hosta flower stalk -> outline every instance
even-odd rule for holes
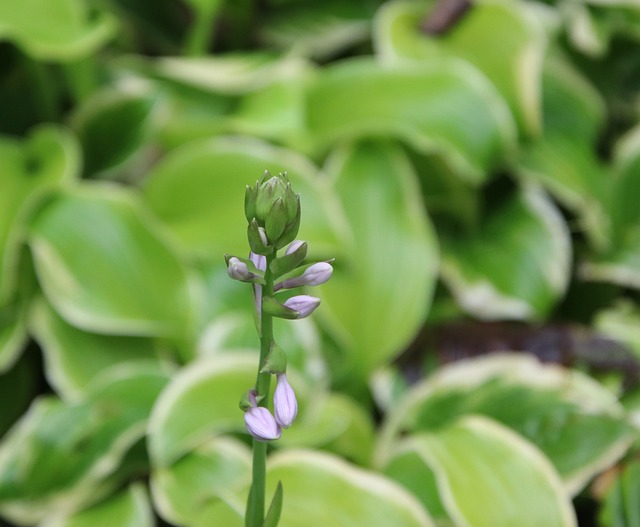
[[[301,217],[300,196],[294,193],[286,174],[271,177],[268,171],[254,187],[247,187],[245,197],[245,214],[248,222],[247,233],[250,250],[249,259],[229,255],[225,256],[229,278],[252,284],[259,325],[260,349],[255,386],[250,389],[241,401],[247,431],[253,438],[252,482],[247,503],[245,527],[276,527],[279,520],[283,491],[280,483],[265,517],[266,458],[268,441],[278,440],[285,429],[293,425],[298,412],[297,398],[286,374],[286,352],[275,344],[273,332],[273,317],[296,319],[309,316],[320,304],[319,298],[303,294],[284,299],[277,298],[276,291],[295,287],[320,285],[329,279],[333,270],[329,262],[305,263],[307,243],[296,239]],[[277,379],[273,402],[274,414],[269,409],[270,380],[274,374]],[[278,257],[278,251],[288,245],[283,256]]]

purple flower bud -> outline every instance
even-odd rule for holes
[[[277,385],[274,394],[274,407],[275,419],[282,428],[290,428],[297,415],[298,407],[296,397],[294,392],[288,381],[285,373],[277,374]]]
[[[307,285],[308,286],[315,286],[320,285],[328,281],[332,274],[333,270],[331,264],[324,262],[318,262],[308,267],[302,275],[283,281],[277,289],[298,287]]]
[[[289,244],[289,245],[285,251],[285,255],[289,255],[296,251],[301,245],[306,242],[300,240],[296,240]]]
[[[249,258],[256,268],[262,271],[266,271],[266,256],[257,254],[250,252]],[[255,305],[259,318],[261,314],[262,292],[262,286],[258,284],[253,284],[253,293]]]
[[[262,271],[266,271],[266,256],[262,255],[259,255],[252,252],[250,252],[250,259],[258,270]]]
[[[267,441],[279,439],[282,432],[280,427],[273,416],[267,408],[255,406],[245,412],[244,417],[247,429],[250,434],[259,441]]]
[[[298,313],[297,318],[304,318],[311,314],[320,304],[320,299],[318,298],[306,295],[299,295],[290,298],[284,302],[284,306]]]
[[[236,257],[231,257],[228,262],[227,272],[229,276],[233,279],[242,281],[246,281],[251,279],[254,275],[248,269],[247,265]]]

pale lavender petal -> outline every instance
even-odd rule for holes
[[[244,418],[248,432],[255,438],[260,441],[268,441],[280,438],[282,432],[280,427],[273,416],[266,407],[254,407],[244,413]]]
[[[303,286],[315,286],[320,285],[329,280],[332,275],[333,267],[328,262],[319,262],[308,267],[302,275],[283,281],[280,285],[279,289],[284,288],[291,288]]]
[[[228,275],[233,279],[242,281],[251,279],[253,275],[248,269],[247,265],[236,257],[231,257],[229,260],[227,270]]]
[[[296,241],[291,242],[285,251],[285,255],[289,255],[296,251],[301,245],[306,242],[299,240],[294,240]]]
[[[295,394],[287,379],[286,374],[282,373],[277,375],[277,385],[274,394],[274,407],[275,419],[282,428],[289,428],[297,416],[298,406]]]
[[[255,307],[259,318],[261,315],[262,291],[262,286],[258,284],[253,284],[253,291]],[[251,251],[249,257],[257,269],[262,271],[266,271],[266,256],[256,254]]]
[[[258,270],[265,271],[266,271],[266,256],[262,255],[259,255],[252,252],[250,252],[250,259]]]
[[[320,304],[320,299],[318,298],[307,295],[299,295],[290,298],[284,302],[284,305],[290,309],[298,312],[297,318],[304,318],[311,314]]]

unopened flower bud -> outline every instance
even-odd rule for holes
[[[247,429],[250,434],[259,441],[267,441],[279,439],[282,432],[280,427],[273,416],[268,409],[263,407],[254,406],[244,413],[244,417]]]
[[[334,268],[328,262],[318,262],[308,267],[302,275],[290,279],[284,280],[281,284],[277,284],[276,289],[288,289],[303,286],[315,286],[323,284],[330,279]]]
[[[283,428],[289,428],[297,416],[298,406],[295,394],[288,381],[285,373],[277,374],[277,385],[274,394],[274,410],[276,423]]]
[[[293,253],[302,246],[305,242],[301,240],[296,240],[289,244],[289,245],[285,251],[285,255],[289,255]]]
[[[251,252],[249,257],[250,259],[254,264],[257,269],[261,271],[266,271],[266,257],[263,255],[256,254],[252,252]]]
[[[229,276],[233,279],[243,281],[248,281],[256,276],[255,274],[250,272],[247,265],[236,257],[229,258],[227,270]]]
[[[299,295],[290,298],[284,302],[284,306],[298,313],[295,318],[304,318],[311,314],[320,304],[320,299],[318,298],[307,295]]]
[[[262,285],[253,283],[253,292],[255,307],[259,318],[261,315],[262,291]],[[250,251],[250,259],[253,263],[257,269],[264,272],[267,264],[265,255],[256,254]]]
[[[245,199],[245,213],[249,223],[255,221],[265,235],[262,241],[263,246],[274,246],[278,250],[294,239],[298,231],[300,219],[300,207],[299,196],[294,193],[286,173],[272,176],[266,171],[264,176],[255,188],[247,187]]]

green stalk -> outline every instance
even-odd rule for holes
[[[246,527],[262,527],[265,515],[266,471],[266,465],[267,443],[261,442],[254,438],[253,443],[252,485],[248,500],[247,507]],[[256,382],[256,392],[258,398],[262,397],[258,405],[267,407],[271,377],[269,373],[260,373],[265,360],[271,349],[273,338],[273,317],[261,311],[260,357]],[[263,297],[272,296],[274,292],[273,276],[269,268],[271,261],[275,258],[275,254],[267,256],[266,262],[265,283],[263,287]]]
[[[187,38],[185,45],[184,53],[188,56],[202,56],[206,55],[209,46],[213,38],[216,19],[221,2],[213,0],[205,7],[199,7],[194,9],[194,21]]]

